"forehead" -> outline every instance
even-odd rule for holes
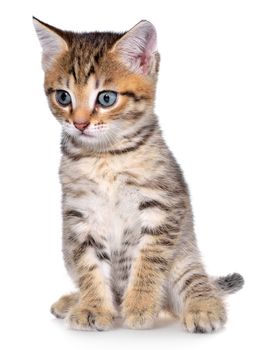
[[[60,58],[59,62],[58,73],[62,75],[72,76],[76,85],[86,85],[90,75],[95,73],[99,74],[100,72],[109,73],[109,66],[114,65],[107,54],[114,44],[123,34],[107,32],[104,33],[100,32],[93,32],[89,33],[67,33],[67,39],[69,50]]]

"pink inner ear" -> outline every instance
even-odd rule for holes
[[[145,40],[146,44],[144,52],[142,52],[141,59],[140,57],[141,63],[142,73],[146,75],[150,64],[151,59],[153,54],[156,50],[157,43],[157,39],[156,32],[153,26],[152,25],[152,30],[147,33],[146,38]]]
[[[143,74],[147,74],[151,56],[150,55],[142,54],[140,58],[139,57],[141,64],[140,66]]]

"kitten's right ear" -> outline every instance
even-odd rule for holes
[[[34,17],[33,18],[33,23],[43,50],[42,61],[42,65],[45,72],[52,64],[59,55],[68,50],[68,46],[66,42],[63,38],[63,31],[59,29],[49,25],[41,21]]]

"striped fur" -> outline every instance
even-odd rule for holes
[[[52,314],[65,319],[73,329],[94,329],[103,330],[112,327],[115,317],[121,315],[129,328],[149,328],[161,310],[167,307],[178,316],[189,332],[208,332],[219,328],[226,322],[226,314],[222,295],[238,289],[242,286],[241,276],[237,274],[225,278],[213,279],[208,276],[201,260],[194,233],[191,207],[188,190],[179,166],[164,142],[157,118],[154,113],[154,98],[159,65],[159,54],[155,50],[156,31],[149,22],[143,21],[126,33],[74,33],[61,30],[34,19],[36,28],[43,48],[43,65],[45,72],[45,90],[51,110],[62,126],[60,179],[63,193],[63,251],[66,266],[78,289],[76,293],[64,296],[52,306]],[[96,103],[98,92],[112,89],[119,94],[116,102],[111,108],[103,108]],[[55,94],[59,88],[71,94],[72,104],[64,108],[56,101]],[[76,129],[73,123],[85,123],[89,126],[83,131]]]

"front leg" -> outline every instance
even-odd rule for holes
[[[125,324],[131,328],[147,328],[151,327],[166,301],[164,300],[166,292],[165,287],[175,254],[177,244],[180,239],[182,226],[189,206],[189,199],[186,187],[180,181],[171,183],[162,178],[161,182],[154,178],[143,183],[135,182],[131,182],[141,194],[144,200],[138,206],[138,214],[141,224],[141,240],[135,253],[128,285],[123,297],[122,310]]]
[[[158,222],[159,224],[143,226],[141,233],[142,237],[132,266],[131,273],[127,289],[124,295],[122,306],[122,311],[125,325],[135,329],[148,328],[152,327],[155,319],[158,315],[162,308],[164,300],[164,287],[174,254],[174,249],[179,233],[179,228],[177,224],[171,222],[166,224]]]
[[[111,265],[109,248],[101,226],[99,231],[99,225],[91,224],[88,217],[84,213],[71,208],[65,208],[64,215],[64,231],[63,248],[66,265],[79,288],[78,298],[77,302],[71,305],[66,315],[66,321],[70,328],[84,330],[105,330],[111,328],[116,315],[110,283],[110,265]]]
[[[114,306],[111,289],[110,288],[110,277],[106,267],[109,263],[109,257],[108,255],[101,245],[98,250],[98,244],[93,238],[89,237],[80,247],[81,255],[76,263],[76,269],[78,274],[79,294],[78,302],[70,309],[66,319],[70,328],[85,330],[105,330],[112,327],[114,319],[117,315]]]

